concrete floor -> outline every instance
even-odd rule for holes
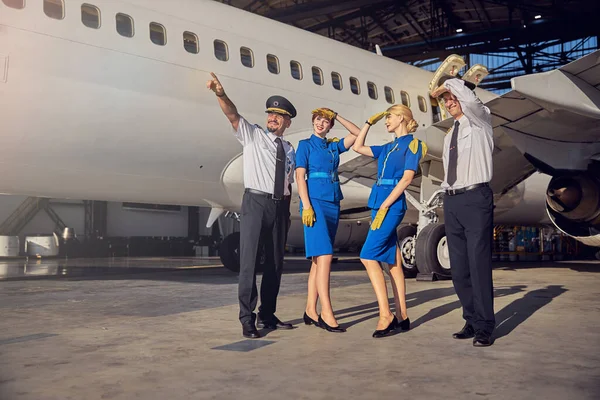
[[[456,341],[450,335],[462,327],[461,310],[450,281],[424,282],[407,279],[409,312],[413,330],[380,340],[370,337],[377,321],[377,307],[373,290],[360,263],[350,260],[335,264],[332,276],[332,298],[339,322],[349,330],[339,335],[300,323],[305,305],[307,266],[305,261],[288,261],[282,281],[277,316],[295,324],[295,330],[262,332],[266,335],[258,340],[244,340],[237,318],[237,276],[209,262],[198,268],[185,268],[184,262],[159,260],[136,261],[137,271],[102,268],[102,260],[89,264],[94,267],[78,274],[58,274],[48,279],[25,279],[0,282],[0,399],[365,399],[600,399],[600,264],[578,263],[544,264],[497,264],[494,274],[498,326],[493,347],[473,348],[471,340]],[[176,269],[144,269],[140,265],[168,265]]]

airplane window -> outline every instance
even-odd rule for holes
[[[432,119],[433,123],[436,123],[442,120],[441,108],[440,107],[438,101],[434,98],[430,98],[432,110]]]
[[[385,85],[384,89],[386,101],[390,104],[394,104],[395,100],[395,97],[393,91],[390,87],[386,86]]]
[[[183,34],[183,45],[186,51],[190,53],[195,54],[199,53],[199,43],[198,36],[192,32],[186,31]]]
[[[55,19],[63,19],[65,15],[64,12],[64,4],[63,0],[44,0],[43,6],[44,12],[48,17]]]
[[[279,62],[277,57],[271,54],[268,54],[266,58],[267,60],[268,71],[274,74],[279,74],[280,71],[279,66]]]
[[[401,96],[401,101],[403,105],[410,108],[410,98],[407,92],[403,91],[400,92]]]
[[[164,27],[160,24],[153,22],[149,24],[150,30],[150,38],[153,43],[162,46],[166,44],[166,31]]]
[[[418,96],[418,102],[420,111],[424,113],[427,111],[427,104],[425,98],[421,96]]]
[[[352,94],[353,93],[357,95],[360,94],[360,85],[358,79],[353,77],[350,77],[350,82]]]
[[[369,97],[376,100],[378,97],[377,89],[376,85],[372,82],[367,82],[368,91]]]
[[[11,8],[19,9],[23,9],[25,6],[25,0],[3,0],[3,3],[7,6]]]
[[[254,66],[254,62],[253,53],[251,49],[245,47],[241,47],[240,50],[241,63],[245,66],[251,68],[255,67]]]
[[[229,59],[227,44],[224,42],[220,40],[215,40],[214,43],[214,51],[215,57],[219,60],[224,61],[228,61],[228,57]]]
[[[100,27],[100,10],[96,7],[92,5],[88,4],[82,4],[81,9],[81,13],[82,23],[86,26],[90,28],[99,29]]]
[[[342,90],[342,79],[339,73],[335,72],[332,72],[331,74],[332,80],[332,84],[334,88],[338,90]]]
[[[313,80],[315,84],[319,85],[323,85],[323,74],[321,69],[317,67],[313,66],[312,69]]]
[[[294,79],[301,80],[303,77],[302,72],[302,68],[300,63],[296,61],[290,61],[290,64],[291,74]]]
[[[132,18],[128,15],[120,13],[116,13],[116,27],[117,31],[121,36],[128,37],[133,37],[134,33],[134,23]]]

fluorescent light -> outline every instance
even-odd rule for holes
[[[533,18],[538,19],[539,19],[543,16],[540,15],[537,15]]]
[[[463,30],[462,28],[458,28],[457,30],[456,28],[456,33],[460,33],[464,31]]]

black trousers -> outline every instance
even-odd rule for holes
[[[276,310],[276,303],[281,280],[290,206],[289,198],[281,201],[272,200],[269,196],[249,192],[245,192],[242,203],[240,229],[240,268],[238,294],[240,308],[239,319],[241,323],[254,323],[256,319],[255,309],[257,304],[258,296],[256,281],[256,267],[259,242],[264,243],[266,256],[261,286],[259,316],[263,320],[267,320],[273,316]]]
[[[495,321],[493,299],[492,262],[493,220],[493,191],[488,187],[481,187],[454,196],[446,195],[444,199],[444,209],[445,227],[452,271],[452,278],[455,289],[463,308],[463,317],[476,331],[481,330],[491,334],[495,327]]]

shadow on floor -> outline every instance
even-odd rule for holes
[[[514,301],[496,313],[496,329],[494,334],[495,340],[508,335],[518,326],[533,315],[536,312],[548,304],[554,299],[567,291],[562,285],[550,285],[545,288],[535,290],[528,292],[521,298]]]
[[[342,327],[348,328],[360,323],[371,319],[378,318],[379,314],[378,305],[376,301],[370,303],[338,310],[335,311],[336,316]],[[411,293],[407,295],[407,303],[410,315],[410,309],[417,306],[433,300],[455,295],[454,288],[450,287],[440,288],[429,289]],[[431,321],[461,307],[460,301],[456,300],[433,308],[426,313],[415,320],[411,321],[411,330],[423,324]],[[522,285],[517,285],[508,287],[496,287],[494,291],[494,297],[498,298],[525,291],[528,286]],[[297,319],[289,322],[293,324],[302,323],[302,319]],[[389,298],[390,306],[394,309],[394,298]],[[357,318],[346,322],[343,321],[350,318]]]

